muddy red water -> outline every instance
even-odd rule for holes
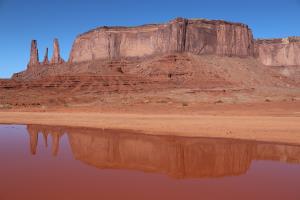
[[[189,138],[170,136],[151,136],[136,132],[83,128],[56,127],[37,125],[0,125],[0,200],[37,199],[73,199],[174,199],[270,199],[275,200],[279,199],[300,200],[300,146],[294,145],[266,143],[242,140],[198,138]]]

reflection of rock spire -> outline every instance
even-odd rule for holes
[[[43,135],[44,141],[46,148],[48,147],[48,136],[50,133],[52,140],[52,149],[51,147],[52,154],[53,156],[57,156],[59,149],[59,141],[61,137],[64,133],[64,129],[60,127],[59,128],[41,125],[28,125],[27,128],[28,132],[30,136],[30,146],[31,152],[34,156],[36,154],[36,150],[38,142],[38,133],[40,133]]]
[[[44,140],[45,146],[47,149],[48,145],[48,140],[47,142],[48,137],[48,133],[44,132],[42,132]]]
[[[53,156],[57,156],[59,150],[59,146],[60,134],[58,133],[53,133],[51,134],[52,138],[52,154]]]
[[[30,137],[30,150],[32,155],[35,155],[36,153],[37,146],[38,142],[38,130],[37,130],[33,128],[28,128],[28,132]]]

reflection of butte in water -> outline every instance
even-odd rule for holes
[[[34,125],[28,125],[27,128],[30,138],[30,148],[31,154],[35,155],[36,154],[36,150],[38,143],[38,137],[39,133],[42,133],[44,140],[45,146],[48,147],[48,135],[50,134],[52,138],[52,153],[55,157],[58,153],[59,147],[59,142],[60,138],[64,133],[64,129],[59,127],[60,128],[54,128],[46,126]]]
[[[35,154],[38,141],[38,133],[42,133],[45,139],[45,143],[47,146],[47,136],[50,134],[53,140],[52,152],[55,156],[58,153],[60,137],[65,133],[67,133],[73,154],[76,159],[88,164],[99,168],[120,169],[130,169],[150,172],[165,173],[172,177],[185,178],[218,177],[240,175],[246,173],[250,166],[253,160],[268,160],[281,161],[291,163],[300,163],[300,146],[266,143],[243,140],[221,139],[195,138],[191,138],[171,136],[158,136],[146,135],[139,133],[119,133],[115,131],[103,131],[102,129],[82,128],[56,127],[37,125],[28,125],[28,130],[30,137],[31,152]]]

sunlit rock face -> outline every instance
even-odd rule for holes
[[[54,65],[57,64],[61,64],[65,61],[61,58],[60,53],[60,49],[58,39],[54,39],[53,46],[53,54],[51,59],[50,64]]]
[[[217,20],[211,20],[199,19],[191,20],[178,18],[165,24],[146,25],[135,27],[103,27],[92,30],[77,37],[73,45],[69,60],[71,62],[77,62],[88,61],[98,59],[115,59],[133,57],[141,57],[168,53],[183,52],[190,52],[196,54],[214,54],[223,56],[253,56],[254,50],[254,46],[252,32],[246,25],[238,23],[233,23]]]
[[[256,40],[255,45],[255,47],[256,55],[261,62],[266,65],[271,66],[300,66],[300,37],[290,37],[288,38],[272,39]]]
[[[38,51],[37,42],[36,40],[32,40],[31,43],[30,55],[30,59],[28,65],[28,67],[29,69],[34,68],[40,64],[39,61],[39,55]]]

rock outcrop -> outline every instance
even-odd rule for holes
[[[39,55],[38,51],[37,42],[36,40],[32,40],[31,45],[30,56],[30,60],[28,64],[28,70],[29,68],[31,72],[31,74],[33,70],[35,74],[36,73],[38,72],[38,68],[35,67],[38,66],[40,67],[44,65],[48,65],[50,64],[52,65],[63,64],[64,62],[60,55],[60,51],[58,39],[54,39],[53,46],[53,54],[50,62],[49,63],[48,54],[48,48],[46,48],[45,54],[44,58],[42,62],[39,62]]]
[[[43,62],[43,65],[48,65],[49,64],[48,53],[48,48],[46,48],[45,54]]]
[[[255,47],[256,55],[261,62],[266,65],[271,66],[300,66],[300,37],[288,37],[290,38],[276,39],[260,39],[256,40],[255,45]]]
[[[65,61],[61,58],[60,53],[60,49],[58,39],[54,39],[53,48],[53,53],[50,63],[50,64],[54,65],[52,64],[60,64],[64,62]]]
[[[32,40],[31,45],[30,56],[30,60],[28,64],[28,68],[31,68],[40,64],[39,61],[39,56],[38,51],[37,42],[36,40]]]
[[[231,23],[219,20],[209,20],[201,19],[191,20],[178,18],[166,24],[145,25],[136,27],[103,27],[92,30],[77,37],[73,45],[70,55],[69,62],[76,62],[89,61],[97,59],[116,59],[132,57],[142,57],[163,54],[181,52],[190,52],[194,54],[214,54],[224,56],[241,56],[239,57],[253,56],[254,50],[254,44],[251,30],[246,25],[238,23]]]
[[[68,62],[65,62],[60,55],[60,50],[58,39],[54,39],[53,54],[50,62],[48,59],[48,50],[46,50],[44,61],[39,63],[37,44],[36,40],[32,40],[30,60],[28,66],[28,70],[14,74],[12,78],[16,80],[25,80],[42,78],[50,76],[65,75],[74,75],[82,73],[91,73],[99,75],[132,75],[140,77],[146,74],[158,77],[167,75],[169,79],[174,80],[176,76],[179,77],[178,82],[188,82],[199,74],[195,73],[200,69],[196,59],[189,59],[201,55],[213,56],[221,58],[230,57],[238,59],[243,58],[243,60],[252,59],[254,64],[256,61],[261,66],[266,67],[261,64],[268,66],[300,66],[300,37],[291,37],[284,39],[254,40],[252,32],[248,26],[240,23],[233,23],[220,20],[192,19],[177,18],[165,24],[152,24],[133,27],[100,27],[80,35],[74,41]],[[152,60],[161,57],[163,62],[153,64]],[[175,57],[185,56],[188,57],[183,63]],[[167,56],[175,59],[168,59],[167,63],[163,60]],[[210,61],[202,65],[207,66]],[[224,66],[225,62],[220,64]],[[165,69],[162,69],[162,64]]]

